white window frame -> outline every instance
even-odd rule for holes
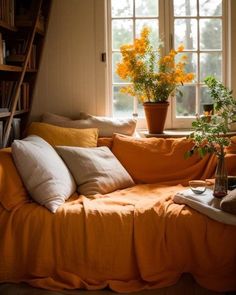
[[[165,45],[163,54],[167,54],[170,50],[173,43],[174,26],[173,5],[173,0],[156,0],[160,2],[159,3],[159,12],[162,11],[162,13],[159,13],[159,29],[160,27],[159,35],[165,37],[164,41]],[[231,74],[229,58],[230,50],[227,51],[227,44],[230,45],[230,29],[229,31],[230,15],[229,11],[230,9],[230,0],[222,0],[222,81],[225,85],[230,86],[230,74]],[[106,4],[107,8],[107,42],[108,52],[107,57],[108,67],[107,69],[108,73],[107,77],[108,81],[107,86],[108,99],[107,104],[108,108],[107,109],[110,115],[112,115],[112,98],[113,100],[112,91],[112,50],[111,46],[112,38],[111,25],[112,21],[111,12],[111,0],[107,0]],[[172,98],[168,112],[165,128],[170,129],[185,129],[191,127],[191,123],[194,117],[175,118],[175,110],[176,100]],[[141,129],[146,128],[146,122],[145,118],[138,118],[138,128]],[[199,91],[201,83],[196,86],[196,91]],[[198,20],[201,18],[197,15],[196,17],[190,17]],[[198,52],[198,61],[199,59],[199,46],[197,50],[192,52]],[[198,74],[199,72],[199,61],[198,62]],[[198,29],[198,37],[199,37],[199,28]],[[199,38],[198,38],[197,42],[199,43]],[[135,106],[134,111],[135,113]]]

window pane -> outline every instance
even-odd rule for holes
[[[216,79],[222,80],[222,74],[221,70],[222,66],[222,54],[220,53],[215,53],[200,53],[200,78],[202,82],[207,76],[211,75],[215,76]]]
[[[196,81],[198,80],[197,67],[197,53],[183,52],[184,53],[179,53],[176,57],[176,62],[180,61],[180,60],[183,55],[188,57],[187,58],[187,59],[185,68],[186,72],[190,73],[194,73],[194,81]]]
[[[121,61],[121,53],[116,52],[118,53],[113,53],[112,58],[112,79],[114,83],[119,83],[126,82],[126,81],[120,78],[116,73],[116,71],[117,63]]]
[[[133,0],[113,0],[111,1],[112,13],[112,17],[131,17],[133,14]]]
[[[197,12],[197,5],[196,0],[174,0],[174,16],[196,16]]]
[[[138,114],[138,118],[144,118],[145,117],[143,104],[139,102],[138,103],[137,110]]]
[[[201,95],[200,102],[200,114],[204,113],[203,112],[203,104],[212,104],[213,102],[213,101],[210,95],[208,88],[206,86],[202,86],[200,90]]]
[[[128,43],[133,43],[133,25],[132,20],[113,20],[112,23],[112,41],[113,49],[117,50],[119,49],[121,45]]]
[[[116,117],[131,117],[133,113],[133,97],[129,96],[128,94],[121,93],[120,90],[123,87],[121,86],[113,86],[113,115]]]
[[[201,20],[200,21],[200,48],[203,49],[222,49],[222,21],[219,19],[203,19]]]
[[[159,31],[158,20],[136,20],[136,35],[137,37],[140,36],[140,33],[143,27],[146,26],[150,27],[151,29],[150,37],[151,43],[154,47],[157,47],[158,45],[159,35]]]
[[[222,14],[222,0],[199,0],[199,12],[200,16],[221,16]]]
[[[197,21],[192,19],[176,19],[174,24],[175,34],[175,46],[176,48],[179,44],[183,44],[185,49],[197,49]]]
[[[136,16],[156,16],[157,18],[158,14],[158,1],[156,0],[136,0],[135,3],[135,10]]]
[[[196,100],[196,90],[195,86],[183,86],[178,89],[182,92],[183,96],[181,96],[178,92],[176,95],[176,116],[194,116],[196,113],[195,104],[196,106],[195,98]]]

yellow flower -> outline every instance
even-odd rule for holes
[[[183,45],[180,45],[177,50],[171,50],[168,55],[161,57],[160,54],[161,50],[160,45],[158,48],[154,48],[150,43],[149,37],[150,33],[150,29],[144,26],[140,38],[136,38],[133,44],[125,44],[120,47],[122,58],[121,62],[117,64],[116,72],[123,80],[129,78],[132,83],[133,84],[121,89],[122,92],[137,97],[140,102],[151,101],[157,102],[158,101],[166,101],[168,97],[173,95],[174,91],[185,82],[191,82],[194,76],[193,73],[185,73],[185,67],[187,58],[186,55],[180,57],[180,61],[176,63],[175,60],[176,55],[183,51],[184,49]]]

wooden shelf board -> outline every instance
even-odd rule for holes
[[[0,112],[0,118],[5,118],[9,117],[11,113],[9,112]]]
[[[3,64],[0,65],[0,69],[1,71],[16,72],[20,72],[22,71],[22,67],[9,65]]]
[[[8,65],[4,64],[0,64],[0,71],[13,72],[20,72],[22,71],[22,67],[18,66]],[[37,72],[37,69],[27,69],[26,72]]]
[[[27,109],[25,110],[19,110],[15,111],[14,116],[19,115],[25,114],[29,112],[29,110]],[[6,118],[10,116],[11,114],[11,112],[0,112],[0,118]]]
[[[12,26],[2,20],[0,20],[0,27],[10,31],[15,32],[19,30],[14,26]]]
[[[19,110],[15,111],[15,114],[13,115],[19,115],[28,113],[30,111],[27,109],[25,110]]]

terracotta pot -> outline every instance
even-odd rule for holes
[[[165,102],[149,103],[148,102],[143,104],[144,109],[147,123],[149,133],[154,134],[159,134],[163,133],[165,123],[166,119],[169,102]]]

